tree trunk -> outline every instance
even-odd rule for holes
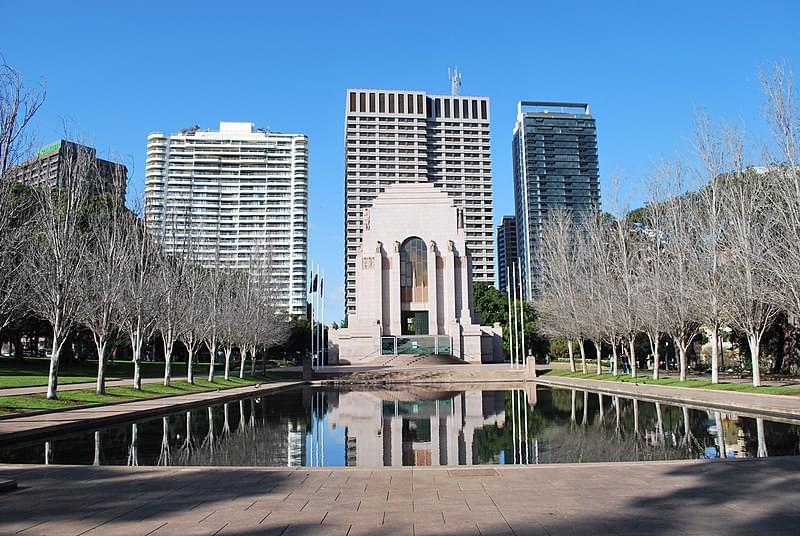
[[[216,336],[212,336],[210,345],[209,349],[210,353],[210,360],[208,378],[209,383],[214,381],[215,371],[216,346]]]
[[[133,354],[134,372],[133,384],[135,390],[141,391],[142,386],[141,377],[141,357],[143,349],[143,344],[141,332],[137,330],[131,336]]]
[[[255,377],[256,371],[256,348],[254,345],[251,349],[251,376]]]
[[[637,361],[635,351],[635,334],[631,334],[629,338],[629,357],[630,371],[631,377],[637,377]]]
[[[244,351],[245,346],[241,346],[243,347],[240,350],[240,364],[239,377],[240,379],[244,378],[244,373],[247,353],[245,349]]]
[[[602,374],[601,355],[601,348],[602,342],[594,340],[592,342],[595,347],[596,351],[596,374],[600,375]]]
[[[685,381],[687,378],[688,363],[687,362],[687,351],[685,346],[681,342],[674,338],[673,340],[679,351],[680,381]]]
[[[225,352],[225,361],[224,378],[226,381],[230,379],[230,361],[232,350],[232,346],[228,345],[225,349],[224,354]]]
[[[757,334],[747,336],[750,348],[752,368],[752,385],[756,387],[761,386],[759,357],[760,355],[760,341]]]
[[[164,352],[165,363],[164,380],[163,384],[166,386],[170,386],[171,382],[171,362],[173,342],[171,328],[166,335],[162,333],[162,337]]]
[[[653,370],[652,379],[659,379],[660,366],[659,345],[659,333],[656,333],[654,337],[649,334],[651,349],[653,354]]]
[[[187,381],[189,384],[193,384],[194,375],[193,372],[193,364],[194,358],[195,348],[194,344],[187,344],[188,353],[187,366]]]
[[[98,368],[96,386],[96,393],[101,395],[105,393],[105,351],[107,344],[105,337],[101,336],[95,340],[98,354]]]
[[[574,356],[573,342],[572,339],[567,339],[567,344],[569,357],[570,369],[571,372],[576,372],[576,366]]]
[[[618,370],[618,365],[619,361],[618,357],[616,341],[612,339],[612,372],[615,376],[619,375]]]
[[[579,343],[579,347],[581,355],[581,361],[582,371],[583,375],[588,373],[586,361],[585,349],[584,344],[584,340],[580,338]]]
[[[711,379],[713,385],[719,383],[719,365],[718,326],[716,324],[712,326],[711,341],[712,356],[711,357]]]
[[[56,329],[54,329],[48,379],[47,399],[52,400],[57,399],[58,377],[60,346],[61,346]]]

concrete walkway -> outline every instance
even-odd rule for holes
[[[757,413],[762,415],[792,419],[800,419],[800,397],[785,395],[775,395],[680,387],[608,381],[544,375],[530,381],[548,386],[595,391],[643,400],[661,401],[701,408],[709,408],[727,411],[735,411],[740,414]]]
[[[69,432],[75,430],[129,420],[133,418],[159,414],[185,408],[223,402],[244,395],[255,396],[301,384],[301,382],[292,382],[261,383],[260,387],[253,385],[228,389],[129,402],[117,404],[84,408],[33,415],[26,415],[0,420],[0,445],[5,441],[40,438],[49,435]]]
[[[1,495],[0,504],[0,533],[30,535],[283,535],[369,536],[480,535],[705,535],[780,535],[797,533],[800,517],[795,502],[800,493],[800,458],[791,457],[758,460],[665,462],[536,466],[495,466],[448,468],[357,469],[167,468],[0,466],[0,478],[15,478],[21,489]]]

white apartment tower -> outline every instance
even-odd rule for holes
[[[464,213],[467,246],[472,258],[474,280],[494,283],[494,272],[489,98],[449,95],[431,95],[418,91],[348,89],[345,110],[345,285],[347,314],[353,314],[356,308],[356,260],[365,221],[365,210],[371,206],[372,200],[388,186],[398,182],[430,182],[451,196]]]
[[[306,295],[308,178],[308,140],[305,135],[277,133],[255,128],[252,123],[221,122],[219,131],[203,131],[195,127],[170,135],[154,133],[148,136],[145,188],[145,216],[148,227],[170,252],[180,251],[191,240],[193,255],[205,266],[219,265],[231,269],[251,269],[254,255],[268,254],[270,271],[278,306],[292,314],[305,314]]]

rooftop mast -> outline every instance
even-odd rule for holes
[[[458,96],[460,91],[461,83],[461,74],[456,67],[452,69],[448,68],[448,77],[451,83],[451,96]]]

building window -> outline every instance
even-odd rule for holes
[[[417,113],[421,113],[420,114],[424,113],[425,109],[424,104],[424,100],[422,95],[418,95],[417,98]]]
[[[444,102],[444,114],[445,118],[449,118],[450,116],[450,99],[445,99]]]
[[[394,94],[390,94],[388,95],[389,107],[389,113],[394,113],[395,111],[395,96]]]
[[[487,103],[485,100],[481,100],[481,119],[487,119]]]
[[[466,99],[462,101],[463,107],[463,115],[462,113],[463,118],[468,118],[469,114],[469,101]]]
[[[407,94],[408,108],[408,113],[413,114],[414,112],[414,102],[413,95],[409,94],[408,96]]]
[[[403,242],[400,253],[401,302],[423,302],[428,300],[427,248],[424,241],[417,237],[410,237]]]
[[[398,113],[404,113],[404,102],[405,102],[403,94],[399,94],[398,93],[397,98]]]
[[[437,98],[435,101],[435,117],[441,117],[441,99]]]
[[[474,119],[478,119],[478,115],[477,100],[474,99],[470,102],[472,102],[472,116],[470,116]]]
[[[381,93],[379,95],[379,112],[384,114],[385,110],[385,94]]]
[[[356,94],[352,91],[349,96],[349,100],[350,112],[355,112],[356,110]]]
[[[362,92],[362,93],[359,94],[360,106],[360,112],[366,112],[366,94]]]
[[[369,112],[375,113],[375,94],[370,92],[369,97]]]
[[[459,118],[460,116],[460,112],[459,103],[458,99],[454,99],[453,104],[453,117],[455,118]]]
[[[434,108],[432,99],[428,98],[426,98],[426,110],[427,114],[426,114],[428,118],[432,118],[433,116],[433,108]]]

